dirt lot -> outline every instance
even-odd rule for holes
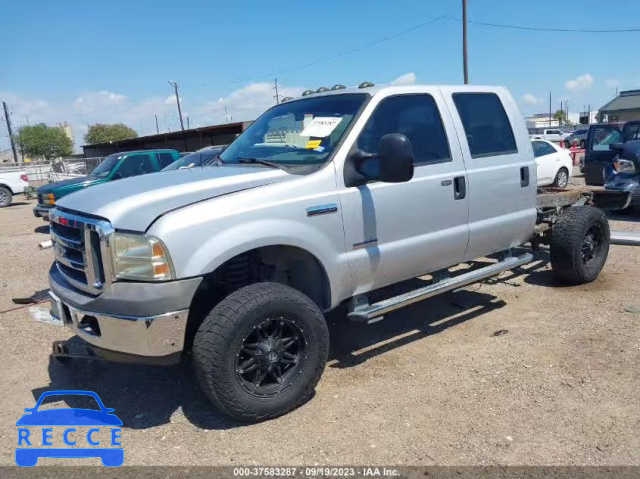
[[[640,248],[613,245],[606,268],[597,282],[581,287],[565,287],[554,280],[545,250],[537,254],[537,262],[493,280],[410,307],[368,327],[347,323],[339,313],[331,314],[332,358],[312,400],[286,417],[257,425],[242,426],[214,412],[193,383],[188,367],[157,368],[82,361],[66,368],[49,358],[51,341],[71,336],[59,327],[33,322],[27,308],[5,311],[18,307],[11,298],[29,296],[47,288],[47,272],[52,260],[51,250],[39,251],[36,243],[48,239],[45,223],[31,215],[32,202],[18,200],[14,206],[0,211],[0,335],[1,388],[0,393],[0,463],[13,465],[17,431],[14,423],[42,392],[51,389],[83,389],[96,391],[124,422],[123,437],[126,465],[175,465],[222,464],[293,465],[334,464],[389,465],[563,464],[640,465]],[[640,213],[634,216],[613,218],[612,229],[640,231]],[[62,460],[44,460],[41,464],[62,464]]]

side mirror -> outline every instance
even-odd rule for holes
[[[115,172],[113,176],[113,180],[115,180],[122,179],[123,177],[121,173],[119,172]]]
[[[377,154],[366,153],[357,149],[352,153],[345,164],[345,185],[349,187],[363,185],[370,181],[379,181],[393,183],[407,182],[413,178],[414,170],[414,158],[412,146],[408,138],[404,135],[396,133],[384,135],[380,140]]]
[[[383,136],[380,141],[378,151],[377,158],[379,162],[379,180],[383,182],[395,183],[408,182],[413,178],[414,170],[414,159],[413,150],[410,141],[405,135],[397,133],[391,133]]]
[[[622,143],[612,143],[609,145],[609,149],[613,151],[620,152],[622,152],[624,148],[624,144]]]

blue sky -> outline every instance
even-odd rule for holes
[[[88,123],[124,121],[144,135],[155,132],[154,114],[158,115],[161,130],[180,128],[169,79],[179,82],[184,110],[193,126],[253,118],[273,103],[271,88],[275,71],[284,94],[297,94],[309,87],[358,84],[362,79],[385,84],[399,78],[403,83],[452,84],[462,83],[461,36],[461,0],[427,0],[294,2],[289,0],[220,2],[151,0],[33,1],[3,2],[0,42],[11,47],[1,52],[0,96],[10,104],[14,126],[43,121],[49,124],[66,121],[72,125],[79,146]],[[470,81],[475,84],[500,84],[510,88],[525,114],[548,110],[547,94],[553,91],[553,107],[558,109],[560,99],[567,99],[574,113],[590,102],[595,109],[613,97],[616,89],[640,88],[640,65],[634,58],[640,33],[563,33],[504,29],[473,24],[469,26]],[[469,20],[474,21],[552,28],[615,29],[640,27],[640,14],[636,0],[569,0],[563,1],[469,0]],[[0,125],[0,150],[9,147],[4,121]],[[398,36],[402,32],[446,14],[447,17]],[[358,51],[325,61],[319,61],[353,49]],[[365,48],[357,49],[387,37],[395,37]]]

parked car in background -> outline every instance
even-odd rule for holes
[[[89,175],[48,184],[37,189],[37,196],[38,202],[33,211],[35,216],[47,219],[49,210],[53,207],[60,198],[72,193],[94,185],[100,184],[115,180],[156,172],[178,160],[180,156],[178,151],[170,149],[163,149],[159,150],[146,150],[116,153],[105,158]]]
[[[8,172],[0,172],[0,208],[9,206],[12,202],[13,195],[22,194],[28,185],[28,180],[25,170],[20,171]]]
[[[538,186],[545,186],[552,185],[561,188],[565,188],[571,175],[573,164],[570,154],[564,149],[549,141],[543,140],[533,140],[532,143],[537,169],[537,182]]]
[[[579,148],[583,149],[585,148],[588,131],[588,129],[581,129],[575,131],[565,138],[564,142],[566,147],[569,148],[573,146],[575,141],[579,147]]]
[[[557,142],[564,141],[569,134],[558,129],[544,129],[541,133],[530,135],[530,139],[540,139],[544,140]]]
[[[619,150],[609,148],[612,144],[623,143],[640,140],[640,121],[631,121],[626,123],[618,123],[594,124],[590,126],[586,143],[584,165],[585,184],[590,185],[595,185],[600,186],[604,185],[608,178],[614,171],[614,161],[618,155]]]
[[[162,171],[168,171],[198,166],[202,166],[209,163],[215,159],[219,154],[223,152],[227,145],[218,145],[214,146],[209,146],[183,156],[178,160],[162,169]]]

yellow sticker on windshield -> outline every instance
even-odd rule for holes
[[[305,147],[308,149],[314,149],[319,148],[322,140],[309,140]]]

